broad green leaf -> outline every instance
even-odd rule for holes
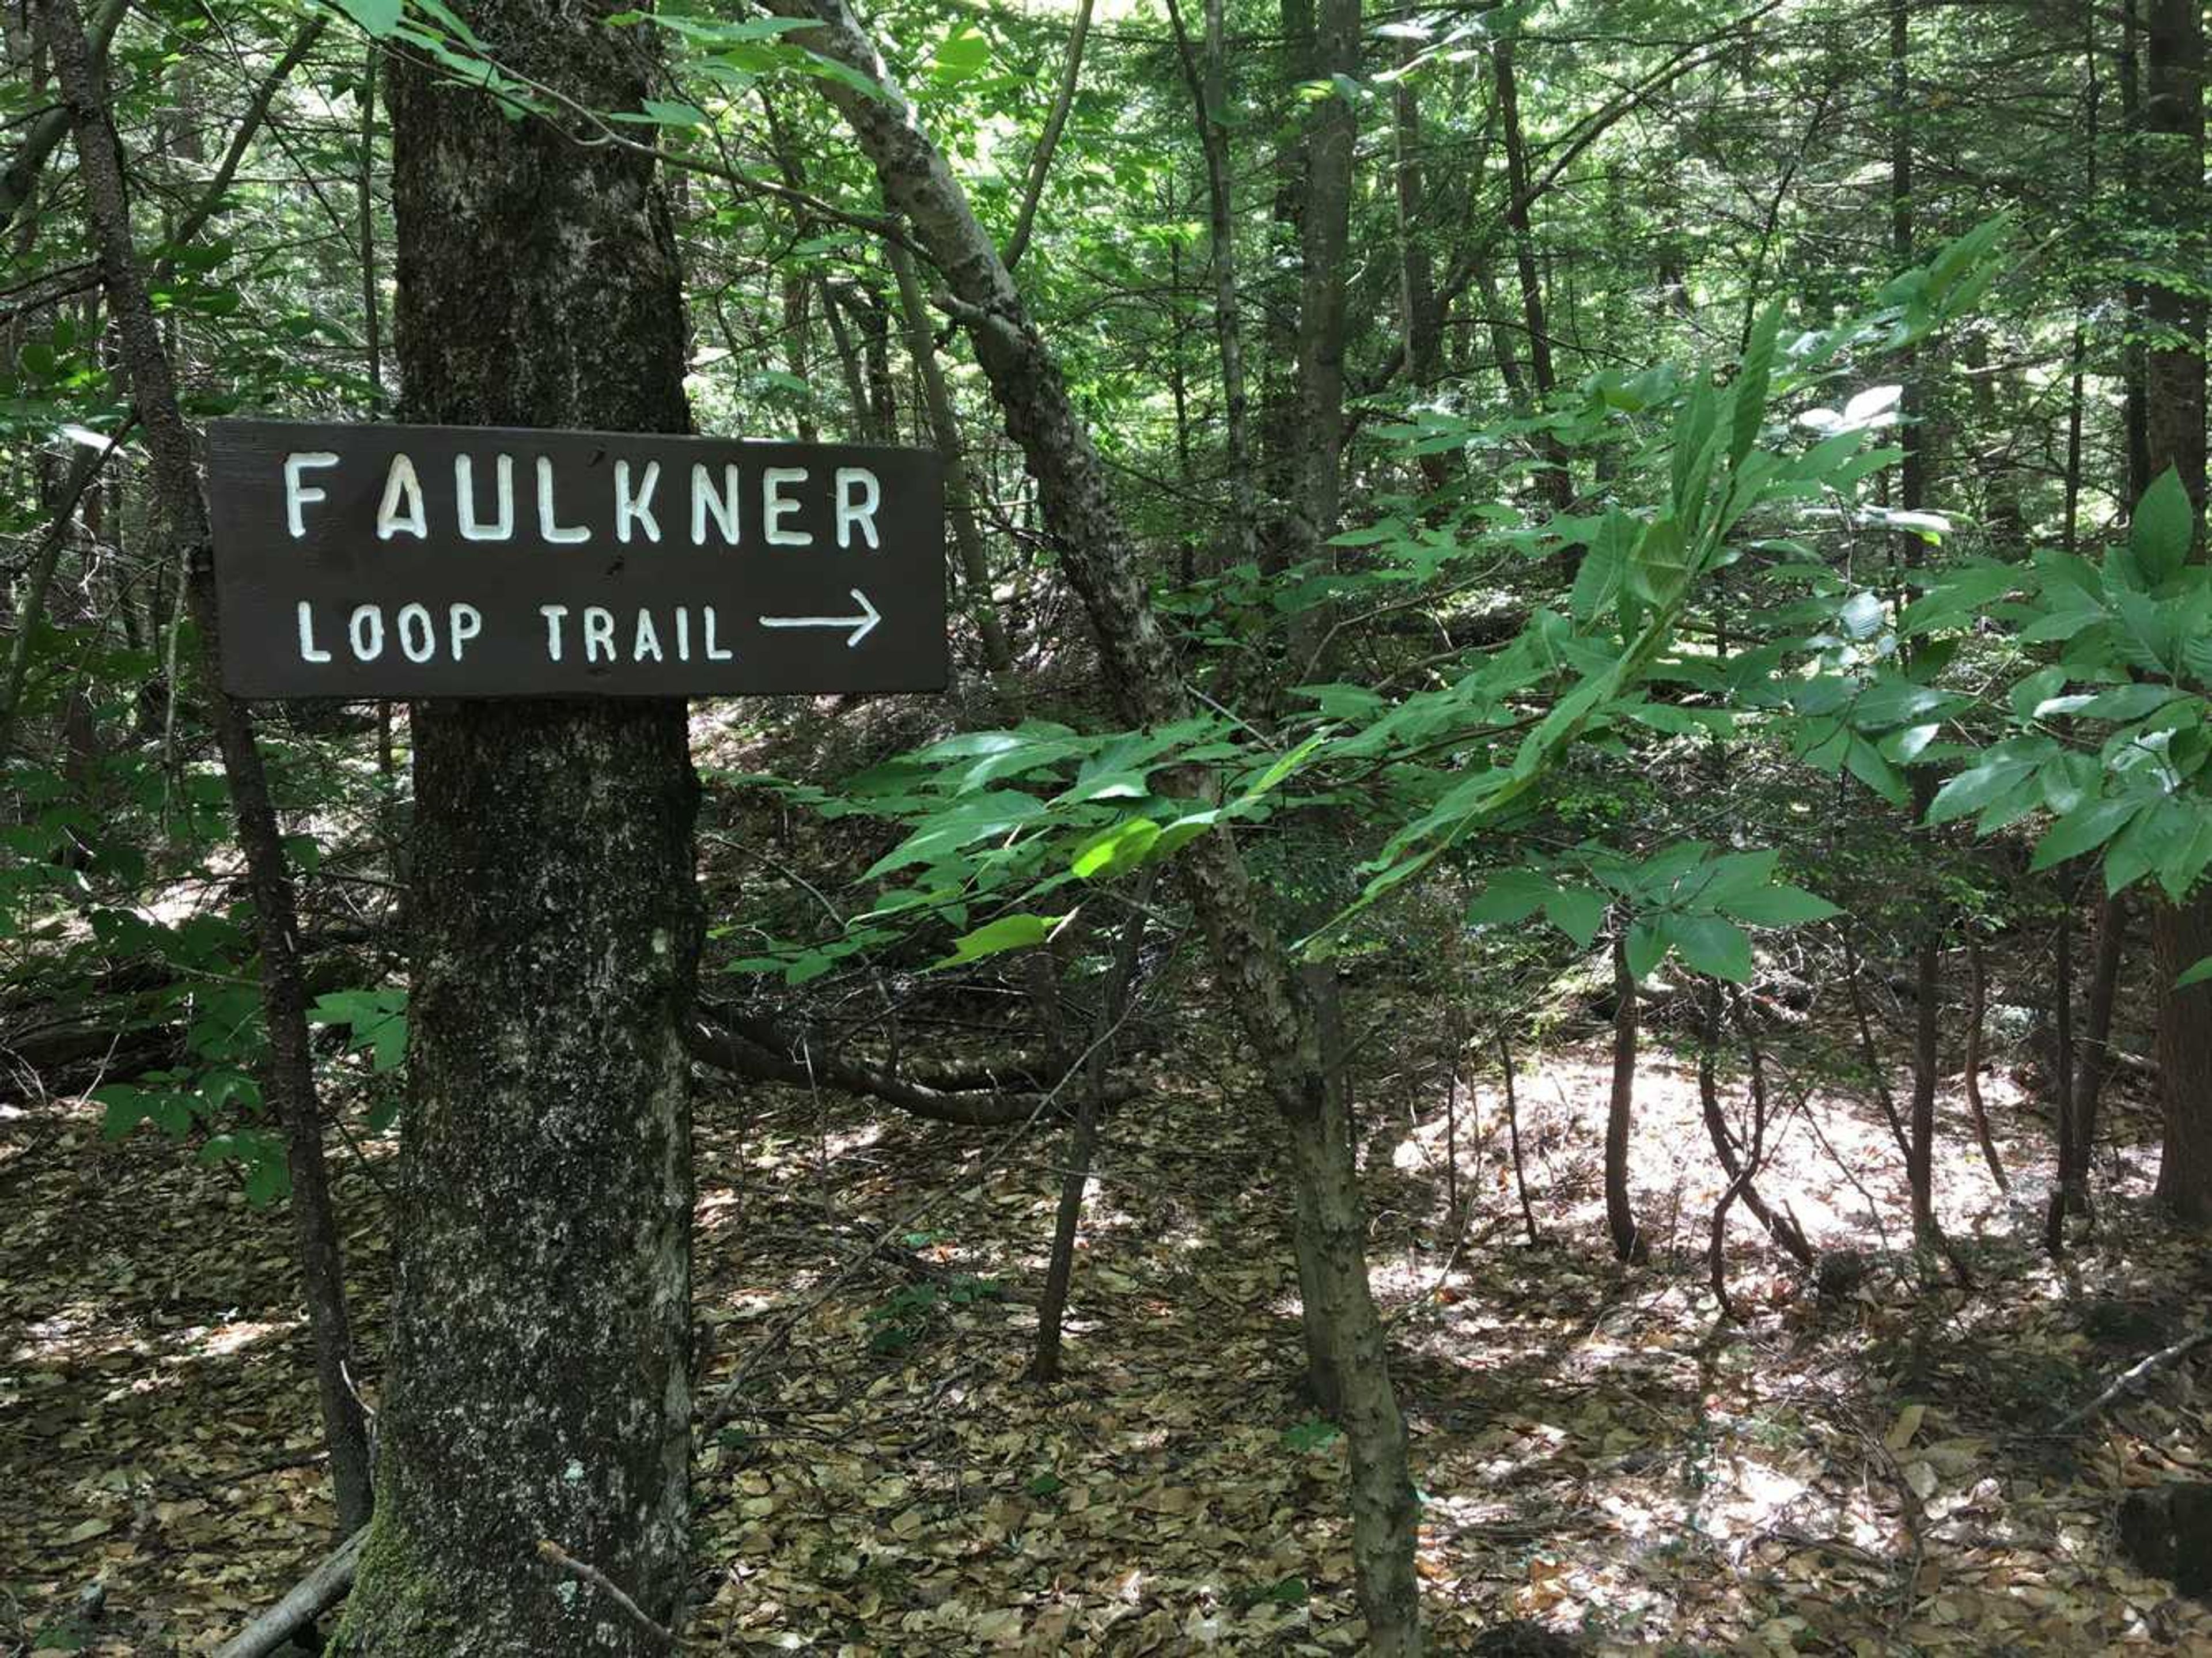
[[[1639,981],[1648,978],[1665,956],[1668,946],[1668,936],[1658,920],[1644,917],[1632,925],[1624,946],[1626,962],[1632,977]]]
[[[991,42],[971,25],[963,24],[942,42],[933,57],[931,74],[935,82],[950,84],[977,74],[988,67],[991,57]]]
[[[2064,816],[2039,841],[2030,870],[2039,872],[2096,848],[2115,835],[2145,803],[2142,797],[2093,799]]]
[[[1734,387],[1729,459],[1732,465],[1740,469],[1756,443],[1765,408],[1783,307],[1778,301],[1768,307],[1758,323]]]
[[[1003,916],[956,939],[953,953],[932,965],[933,969],[960,964],[1011,950],[1042,944],[1068,919],[1066,914],[1051,916],[1019,913]]]
[[[1850,740],[1844,762],[1854,776],[1892,804],[1902,807],[1909,802],[1909,791],[1901,774],[1874,744],[1856,735]]]
[[[2185,564],[2192,542],[2195,513],[2175,467],[2171,465],[2148,486],[2136,509],[2130,526],[2129,548],[2140,571],[2149,584],[2155,586],[2172,578]]]
[[[1161,825],[1149,818],[1138,817],[1114,825],[1085,841],[1079,847],[1071,861],[1072,872],[1086,880],[1102,879],[1139,864],[1161,837]]]
[[[1927,814],[1926,823],[1932,827],[1977,811],[2036,770],[2035,762],[2015,759],[1989,760],[1947,780],[1936,794]]]
[[[1587,888],[1562,888],[1546,899],[1542,907],[1547,920],[1583,949],[1589,948],[1608,911],[1608,900],[1603,893]]]
[[[1510,925],[1520,922],[1537,912],[1558,892],[1557,884],[1549,878],[1528,870],[1507,870],[1493,877],[1482,893],[1469,904],[1466,919],[1472,923]]]
[[[399,26],[403,12],[402,0],[335,0],[335,3],[373,38],[381,39],[390,37]]]
[[[1686,964],[1693,969],[1735,982],[1747,982],[1755,970],[1750,941],[1741,927],[1715,915],[1676,914],[1667,918],[1666,933]]]
[[[1719,901],[1717,907],[1738,921],[1765,926],[1785,926],[1822,920],[1841,913],[1838,907],[1800,887],[1781,884]]]

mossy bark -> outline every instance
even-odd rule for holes
[[[364,1655],[635,1655],[659,1644],[595,1586],[540,1561],[540,1539],[598,1569],[661,1622],[673,1618],[686,1562],[691,1168],[684,1023],[699,934],[691,842],[696,798],[683,703],[450,701],[414,708],[416,812],[410,889],[416,927],[408,1108],[403,1122],[395,1316],[383,1402],[377,1516],[337,1648]],[[490,99],[402,58],[390,77],[403,418],[451,423],[684,432],[681,301],[672,224],[649,158],[577,144],[544,120],[509,120]],[[495,0],[470,10],[491,58],[593,109],[636,108],[652,83],[651,30],[605,28],[605,6]]]

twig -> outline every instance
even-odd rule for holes
[[[2145,1357],[2123,1373],[2094,1398],[2059,1421],[2051,1430],[2054,1434],[2069,1431],[2116,1400],[2139,1388],[2160,1370],[2204,1346],[2212,1345],[2212,1327],[2208,1327]]]
[[[539,1540],[536,1548],[540,1558],[594,1586],[616,1603],[638,1626],[662,1645],[673,1649],[677,1641],[673,1632],[645,1612],[630,1596],[596,1566],[572,1557],[550,1540]]]

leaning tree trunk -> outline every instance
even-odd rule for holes
[[[1389,1658],[1421,1649],[1413,1558],[1415,1513],[1406,1432],[1388,1371],[1384,1334],[1366,1276],[1364,1212],[1339,1090],[1328,1085],[1314,1010],[1283,945],[1270,926],[1233,839],[1218,830],[1201,836],[1180,853],[1177,867],[1207,940],[1214,969],[1252,1047],[1266,1093],[1284,1123],[1307,1313],[1334,1370],[1350,1461],[1354,1567],[1368,1626],[1366,1652]],[[814,25],[791,38],[852,68],[884,88],[872,97],[836,80],[822,82],[875,167],[886,201],[905,217],[945,281],[943,301],[963,323],[1033,478],[1066,577],[1089,616],[1099,647],[1102,674],[1122,718],[1164,726],[1187,715],[1192,705],[1177,665],[1159,628],[1101,465],[1059,369],[945,158],[914,119],[871,41],[843,0],[770,0],[771,9]],[[1188,767],[1163,782],[1202,799],[1214,785],[1200,769]]]
[[[2151,920],[2159,992],[2158,1051],[2166,1122],[2156,1198],[2183,1218],[2199,1224],[2212,1223],[2212,981],[2177,991],[2175,979],[2212,952],[2212,893],[2201,893],[2183,903],[2156,905]],[[2212,249],[2203,217],[2212,203],[2204,188],[2204,43],[2197,0],[2153,0],[2147,16],[2143,125],[2156,141],[2146,164],[2147,197],[2156,221],[2173,239],[2167,270],[2201,272]],[[2191,502],[2196,527],[2191,558],[2204,558],[2203,514],[2206,499],[2206,306],[2201,295],[2169,278],[2151,287],[2148,308],[2154,336],[2147,362],[2147,435],[2150,477],[2176,470]]]
[[[673,1621],[686,1564],[691,1171],[684,1019],[700,932],[691,841],[696,793],[683,702],[425,701],[415,709],[414,982],[398,1212],[398,1280],[374,1525],[338,1644],[348,1654],[442,1658],[493,1654],[635,1655],[660,1644],[593,1582],[540,1558],[541,1540],[602,1573],[656,1621]],[[675,237],[651,159],[508,116],[424,61],[397,58],[390,80],[403,416],[447,423],[684,432],[683,321]],[[656,82],[648,31],[603,27],[604,5],[486,0],[470,13],[491,58],[592,109],[635,109]]]
[[[69,124],[74,130],[88,218],[148,449],[163,563],[182,563],[211,692],[211,710],[252,901],[263,1009],[270,1048],[265,1071],[267,1096],[285,1133],[290,1207],[313,1342],[319,1396],[339,1521],[350,1530],[367,1520],[370,1504],[368,1432],[347,1370],[352,1352],[341,1242],[325,1175],[321,1108],[313,1078],[295,894],[249,708],[222,691],[209,525],[191,433],[183,420],[174,373],[132,240],[122,161],[94,46],[88,41],[72,0],[49,0],[48,33]],[[111,14],[95,29],[113,29]]]

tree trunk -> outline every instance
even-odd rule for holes
[[[1289,559],[1293,565],[1319,562],[1328,556],[1327,544],[1336,532],[1340,496],[1346,319],[1346,261],[1357,124],[1353,106],[1334,86],[1312,103],[1305,147],[1305,192],[1301,228],[1301,281],[1297,343],[1299,457],[1291,506]],[[1315,75],[1340,82],[1358,76],[1360,0],[1319,0]]]
[[[1525,137],[1519,114],[1513,39],[1500,39],[1493,49],[1498,100],[1508,164],[1508,219],[1527,331],[1529,370],[1538,405],[1549,403],[1556,384],[1540,273],[1536,261],[1529,208],[1529,188]],[[1566,512],[1575,497],[1568,452],[1555,434],[1547,433],[1540,441],[1547,465],[1541,483],[1545,497],[1555,511]]]
[[[2103,1086],[2111,1069],[2111,1032],[2130,918],[2125,901],[2103,892],[2101,881],[2096,912],[2096,941],[2085,1025],[2076,1042],[2080,1058],[2072,1097],[2075,1145],[2072,1167],[2079,1188],[2069,1193],[2069,1201],[2087,1213],[2093,1201],[2088,1183],[2095,1139],[2096,1119]]]
[[[1970,994],[1962,1062],[1962,1082],[1972,1122],[1985,1163],[2000,1192],[2009,1192],[2009,1181],[1995,1143],[1980,1084],[1987,998],[1986,967],[1978,940],[1970,935],[1967,944],[1970,972]],[[2058,1067],[2062,1118],[2070,1117],[2071,1049],[2072,1046],[2070,962],[2072,914],[2070,905],[2061,932],[2060,948],[2066,952],[2063,994],[2055,999],[2062,1031],[2062,1058]]]
[[[1047,1384],[1058,1379],[1065,1311],[1073,1284],[1075,1248],[1085,1194],[1096,1153],[1099,1119],[1103,1113],[1115,1030],[1127,1011],[1150,910],[1145,906],[1153,884],[1152,871],[1140,875],[1133,903],[1119,934],[1103,993],[1093,1019],[1091,1052],[1081,1084],[1085,1095],[1069,1143],[1045,1283],[1040,1299],[1037,1339],[1030,1371],[1030,1380]]]
[[[691,841],[696,793],[681,701],[426,701],[416,708],[415,978],[398,1196],[397,1283],[375,1522],[337,1644],[342,1652],[398,1658],[647,1654],[659,1643],[591,1580],[546,1564],[541,1540],[597,1570],[658,1622],[674,1623],[687,1560],[690,1168],[688,1071],[683,1034],[700,932]],[[684,432],[683,317],[673,230],[651,160],[517,119],[424,61],[401,58],[389,76],[397,228],[398,327],[404,417],[448,423]],[[470,17],[495,59],[593,109],[633,109],[658,81],[650,32],[602,27],[602,11],[535,0],[487,0]]]
[[[1813,1266],[1816,1254],[1793,1214],[1786,1208],[1778,1212],[1767,1203],[1756,1185],[1757,1166],[1740,1156],[1720,1104],[1717,1075],[1717,1052],[1723,1027],[1723,998],[1718,981],[1707,981],[1699,1055],[1698,1080],[1701,1109],[1710,1140],[1728,1181],[1731,1202],[1740,1197],[1774,1241],[1802,1266]],[[1763,1087],[1754,1102],[1759,1107],[1759,1122],[1764,1126]],[[1749,1039],[1750,1029],[1739,1007],[1738,1017]]]
[[[99,75],[73,0],[46,0],[50,46],[78,151],[89,223],[151,462],[161,562],[185,565],[216,732],[252,895],[269,1051],[265,1094],[285,1133],[291,1213],[313,1345],[318,1388],[340,1524],[350,1530],[367,1520],[370,1501],[367,1431],[346,1372],[352,1351],[339,1236],[330,1201],[322,1146],[322,1118],[312,1068],[294,892],[250,711],[220,689],[220,646],[207,516],[191,433],[182,419],[173,367],[132,243],[121,157]]]
[[[1907,1164],[1912,1225],[1917,1245],[1932,1248],[1939,1236],[1932,1187],[1941,977],[1941,916],[1932,912],[1921,917],[1914,971],[1916,1016]],[[1910,63],[1911,0],[1889,0],[1889,73],[1892,110],[1890,200],[1893,264],[1900,271],[1910,269],[1914,257],[1914,147]],[[1899,371],[1904,387],[1900,403],[1897,504],[1905,511],[1919,513],[1926,503],[1928,465],[1918,353],[1911,348],[1902,354]],[[1912,772],[1911,784],[1912,823],[1924,823],[1937,783],[1925,768]],[[1907,569],[1918,567],[1923,545],[1916,533],[1899,536]]]
[[[891,243],[886,250],[898,289],[908,348],[921,383],[926,416],[936,446],[944,462],[944,501],[951,522],[968,612],[978,628],[987,667],[1005,715],[1015,722],[1022,719],[1024,699],[1014,674],[1010,641],[996,606],[988,559],[951,398],[939,360],[913,257],[902,246]]]
[[[2201,10],[2196,0],[2152,0],[2146,20],[2143,123],[2154,143],[2147,155],[2147,201],[2156,223],[2172,239],[2166,268],[2175,275],[2151,286],[2148,316],[2153,332],[2146,373],[2148,464],[2152,480],[2175,470],[2194,509],[2193,561],[2203,560],[2206,477],[2206,306],[2200,288],[2185,288],[2184,272],[2203,272],[2212,250],[2204,223],[2204,46]],[[2151,915],[2159,996],[2158,1048],[2164,1112],[2164,1141],[2155,1196],[2163,1205],[2192,1224],[2212,1224],[2212,981],[2177,991],[2174,980],[2212,951],[2212,895],[2202,892],[2180,904],[2159,903]]]
[[[1204,71],[1193,69],[1179,12],[1171,0],[1168,13],[1176,30],[1179,53],[1194,99],[1207,181],[1209,218],[1209,268],[1214,288],[1213,319],[1222,384],[1225,479],[1230,495],[1230,529],[1217,569],[1258,561],[1258,527],[1251,453],[1231,170],[1230,166],[1224,0],[1204,0]]]
[[[1419,394],[1433,386],[1440,370],[1442,309],[1437,301],[1432,259],[1424,226],[1423,135],[1418,90],[1411,70],[1420,54],[1420,44],[1410,38],[1401,42],[1400,61],[1401,74],[1394,88],[1395,227],[1400,259],[1400,306],[1407,382]],[[1435,492],[1449,479],[1448,458],[1440,453],[1421,456],[1419,465],[1426,488]]]
[[[2149,459],[2147,392],[2148,352],[2141,334],[2146,320],[2147,292],[2139,272],[2144,256],[2139,246],[2127,251],[2127,275],[2123,291],[2127,335],[2123,348],[2124,415],[2127,457],[2126,497],[2130,503],[2139,499],[2154,476]],[[2125,223],[2139,230],[2146,219],[2140,149],[2143,126],[2139,0],[2120,0],[2122,33],[2118,67],[2121,112],[2121,204]]]
[[[1635,1217],[1628,1183],[1628,1166],[1638,1044],[1638,1011],[1637,982],[1628,966],[1624,937],[1615,937],[1613,951],[1615,1000],[1613,1068],[1605,1141],[1604,1187],[1608,1230],[1615,1256],[1625,1263],[1644,1260],[1649,1252]]]
[[[1176,865],[1208,943],[1215,973],[1252,1046],[1266,1095],[1282,1117],[1294,1183],[1307,1318],[1318,1325],[1344,1393],[1343,1425],[1350,1454],[1354,1564],[1370,1653],[1393,1658],[1421,1648],[1413,1557],[1415,1511],[1405,1430],[1388,1374],[1383,1332],[1366,1277],[1364,1210],[1347,1137],[1322,1062],[1316,1019],[1285,948],[1268,924],[1233,839],[1215,830],[1182,849]],[[791,38],[878,82],[884,94],[872,97],[835,81],[822,83],[873,164],[886,202],[906,216],[939,271],[1033,479],[1067,579],[1087,612],[1099,647],[1101,674],[1121,716],[1134,724],[1166,725],[1185,716],[1192,706],[1088,434],[1072,403],[1057,362],[1029,319],[1018,291],[944,157],[914,119],[880,57],[842,0],[771,0],[772,10],[818,25]],[[1193,767],[1161,782],[1202,801],[1214,788],[1212,776]]]

